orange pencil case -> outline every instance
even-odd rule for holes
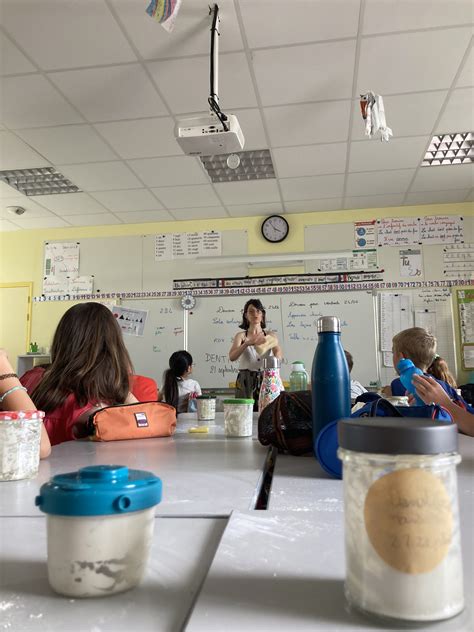
[[[92,414],[89,419],[90,438],[95,441],[109,441],[164,437],[173,435],[176,428],[176,408],[164,403],[151,401],[105,407]]]

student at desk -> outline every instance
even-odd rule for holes
[[[239,326],[243,331],[236,334],[229,352],[229,359],[233,362],[239,359],[239,370],[236,382],[235,398],[253,398],[257,405],[262,378],[263,359],[271,355],[279,359],[282,359],[282,351],[275,332],[266,331],[266,310],[259,299],[250,299],[244,305],[242,322]]]

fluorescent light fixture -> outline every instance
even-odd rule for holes
[[[0,171],[0,180],[6,183],[27,196],[34,196],[56,194],[75,193],[81,190],[62,174],[52,167],[45,168],[37,168],[8,170]]]
[[[473,146],[474,132],[461,132],[434,136],[425,155],[421,165],[422,167],[451,165],[462,164],[470,164],[474,162],[474,150]]]
[[[343,252],[297,253],[268,254],[258,255],[238,255],[202,257],[196,257],[196,263],[205,264],[211,264],[216,265],[217,261],[220,264],[245,264],[258,267],[266,267],[266,264],[293,265],[303,264],[305,260],[324,259],[330,257],[345,257],[349,256],[348,250]]]
[[[263,150],[257,150],[237,152],[231,154],[227,154],[208,156],[201,156],[200,158],[212,182],[224,182],[243,181],[275,178],[275,174],[270,152],[267,148]],[[237,158],[240,160],[237,165]]]

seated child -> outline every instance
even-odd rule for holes
[[[175,407],[178,413],[191,411],[192,407],[191,403],[193,399],[201,394],[201,389],[199,383],[195,380],[188,377],[192,374],[193,357],[186,351],[182,350],[173,353],[169,359],[169,369],[166,370],[164,375],[163,396],[163,401]]]
[[[351,393],[351,400],[354,401],[357,397],[363,393],[367,392],[367,388],[366,390],[358,381],[351,379],[350,385]],[[348,350],[344,350],[349,369],[349,373],[351,373],[353,366],[353,359],[352,355]]]

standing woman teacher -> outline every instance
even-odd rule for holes
[[[243,331],[236,334],[229,352],[229,358],[232,362],[239,360],[239,370],[236,383],[235,398],[253,398],[257,406],[262,377],[263,363],[264,358],[272,355],[279,359],[283,356],[275,332],[266,331],[266,313],[260,299],[251,299],[246,302],[243,312],[242,322],[239,326]]]

